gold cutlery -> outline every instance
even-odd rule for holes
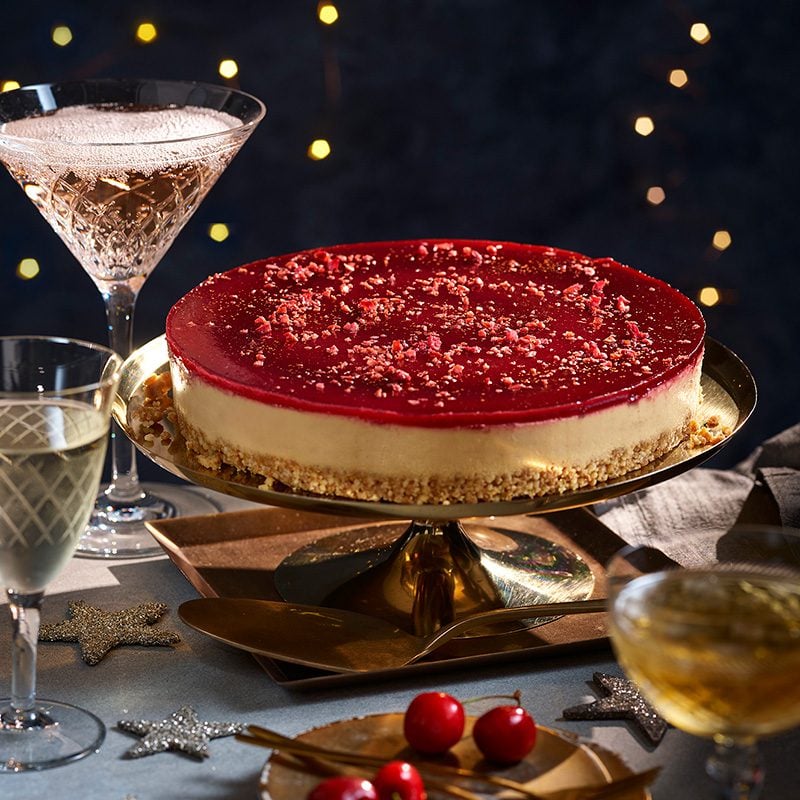
[[[479,800],[480,796],[469,790],[468,785],[481,784],[495,792],[502,791],[502,797],[511,800],[516,797],[532,800],[621,800],[634,797],[634,792],[642,790],[652,783],[660,772],[659,767],[617,778],[601,784],[591,784],[544,792],[534,792],[524,784],[498,775],[446,764],[414,761],[415,765],[429,786],[449,795],[467,800]],[[377,756],[331,749],[288,737],[257,725],[248,725],[248,734],[237,734],[237,740],[247,743],[276,750],[282,754],[288,753],[309,764],[309,769],[332,774],[331,763],[373,769],[380,768],[388,760]],[[458,779],[467,785],[457,785],[448,781]]]
[[[330,671],[354,673],[397,668],[414,663],[458,635],[479,627],[513,620],[538,619],[568,615],[605,612],[606,600],[599,599],[532,605],[491,610],[459,619],[424,637],[415,636],[382,619],[340,609],[257,599],[223,598],[193,599],[180,605],[179,615],[186,624],[222,642],[260,655]]]

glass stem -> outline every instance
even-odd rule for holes
[[[36,665],[41,603],[43,596],[42,592],[31,594],[18,594],[10,590],[7,592],[13,623],[12,646],[12,667],[10,707],[4,710],[2,722],[5,727],[25,728],[40,727],[47,722],[36,712]]]
[[[132,505],[143,499],[145,495],[140,486],[136,464],[136,454],[135,447],[116,423],[112,421],[111,432],[111,480],[105,492],[106,499],[113,505],[120,507]],[[125,283],[114,283],[101,291],[105,304],[110,347],[125,359],[133,350],[133,318],[138,292]]]
[[[756,742],[752,739],[738,740],[723,736],[718,736],[714,738],[715,744],[714,752],[707,762],[706,767],[708,774],[720,784],[723,790],[722,799],[727,800],[756,800],[760,795],[763,782],[763,770]]]

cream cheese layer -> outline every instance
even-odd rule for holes
[[[177,413],[203,434],[207,442],[247,454],[262,455],[336,473],[368,474],[388,479],[470,476],[493,476],[538,469],[557,470],[607,462],[611,453],[636,449],[640,444],[670,435],[676,445],[699,406],[702,357],[697,359],[681,372],[640,399],[591,412],[544,421],[498,425],[434,428],[371,422],[360,419],[267,404],[220,389],[185,369],[177,359],[171,363],[174,398]]]

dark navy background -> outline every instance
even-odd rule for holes
[[[266,255],[339,242],[425,236],[491,238],[548,244],[621,260],[668,281],[693,298],[706,284],[719,287],[724,301],[704,311],[711,334],[741,355],[756,375],[761,395],[755,418],[713,463],[731,465],[758,443],[800,419],[800,332],[798,116],[800,64],[795,40],[800,16],[796,2],[608,0],[339,0],[340,21],[328,28],[318,22],[313,0],[108,3],[72,1],[4,4],[0,18],[0,79],[28,83],[88,77],[164,77],[224,83],[216,68],[223,57],[236,59],[240,74],[230,82],[264,99],[269,113],[143,288],[136,317],[137,344],[162,333],[168,307],[207,275]],[[0,175],[0,333],[53,333],[105,341],[105,322],[99,292],[9,176]],[[147,47],[134,41],[135,25],[145,19],[156,23],[159,38]],[[40,276],[26,282],[16,277],[16,265],[25,256],[39,260]],[[305,153],[312,138],[331,141],[331,157],[314,163]],[[708,23],[713,39],[703,47],[689,39],[689,27],[695,20]],[[63,49],[51,43],[51,28],[68,24],[75,39]],[[656,132],[645,138],[634,133],[633,121],[643,113],[653,117]],[[212,222],[227,222],[232,232],[226,242],[214,243],[206,233]],[[730,230],[733,245],[722,253],[710,246],[715,230]],[[687,70],[690,82],[683,90],[669,85],[667,75],[673,67]],[[664,186],[667,201],[654,208],[644,199],[649,185]]]

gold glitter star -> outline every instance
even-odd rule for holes
[[[146,603],[120,611],[105,611],[81,601],[73,601],[68,604],[68,618],[58,623],[41,625],[39,636],[39,641],[56,642],[79,642],[83,660],[90,665],[97,664],[112,648],[123,645],[167,646],[181,641],[177,632],[152,627],[169,608],[161,603]]]
[[[168,718],[159,721],[137,720],[122,720],[117,723],[119,729],[142,736],[142,740],[127,751],[125,755],[131,759],[169,750],[181,751],[197,758],[208,758],[208,744],[211,739],[232,735],[242,732],[245,727],[240,723],[199,721],[194,709],[190,706],[183,706]]]
[[[566,709],[561,713],[565,720],[602,720],[625,719],[633,721],[652,744],[656,745],[661,741],[668,727],[667,723],[642,696],[632,683],[624,678],[595,671],[593,678],[596,685],[606,695],[595,701]]]

